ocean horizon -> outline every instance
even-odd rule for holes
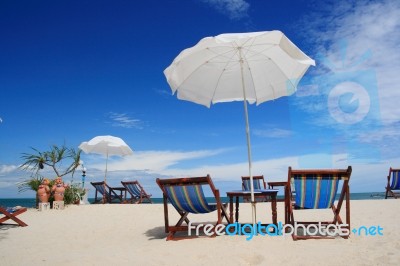
[[[0,206],[9,207],[17,206],[21,206],[29,208],[34,208],[35,206],[35,198],[0,198]],[[350,193],[350,199],[353,200],[380,200],[385,198],[385,192],[365,192],[363,193]],[[161,204],[163,203],[163,199],[161,198],[152,198],[153,203],[156,204]],[[226,197],[221,197],[222,202],[227,202],[230,200]],[[94,198],[89,198],[88,200],[92,205],[94,201]],[[283,196],[278,196],[278,200],[283,198]],[[210,202],[213,202],[212,198],[209,198]],[[337,199],[339,195],[338,193],[337,197]]]

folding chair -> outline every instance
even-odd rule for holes
[[[123,199],[122,195],[119,195],[110,187],[103,181],[99,182],[91,182],[91,183],[95,188],[96,189],[95,194],[95,199],[94,203],[102,202],[103,203],[122,203]],[[102,196],[98,200],[98,194]]]
[[[389,171],[389,173],[387,177],[387,182],[385,199],[387,199],[389,197],[394,197],[396,200],[399,195],[400,197],[400,193],[398,192],[395,193],[395,190],[400,190],[400,169],[396,169],[390,168]],[[391,183],[390,181],[391,178]]]
[[[294,204],[288,204],[286,216],[289,224],[295,227],[295,225],[303,225],[320,224],[326,228],[330,225],[340,225],[341,229],[348,229],[348,234],[339,236],[344,238],[348,238],[350,231],[350,195],[349,182],[352,170],[351,165],[346,169],[325,169],[303,170],[293,170],[290,166],[288,173],[288,184],[293,180],[296,193]],[[333,212],[333,217],[332,221],[314,221],[310,222],[300,221],[296,221],[294,217],[294,210],[326,209],[331,208]],[[335,238],[329,234],[321,235],[316,234],[299,236],[295,229],[292,235],[294,240],[300,239],[319,238]],[[346,224],[344,224],[340,216],[343,200],[345,200],[346,214]],[[334,204],[340,180],[342,182],[342,186],[339,198],[337,204]],[[289,191],[286,196],[286,201],[291,203],[291,187],[289,184],[287,188]]]
[[[136,203],[142,203],[145,201],[149,201],[147,202],[152,203],[151,197],[152,195],[151,194],[147,194],[143,188],[138,181],[121,181],[122,184],[126,189],[131,196],[131,200],[129,201]]]
[[[253,176],[253,186],[254,190],[258,190],[267,189],[263,174],[259,176]],[[251,190],[250,185],[250,177],[248,176],[242,176],[242,189],[248,191],[250,191]],[[258,202],[264,202],[268,201],[269,197],[267,196],[257,196],[255,193],[255,201]],[[251,201],[251,197],[243,197],[243,201],[245,202],[249,202]]]
[[[203,177],[193,177],[169,179],[159,179],[155,180],[163,192],[165,227],[165,231],[168,235],[166,240],[171,240],[176,239],[174,236],[176,232],[188,230],[189,219],[188,218],[189,213],[196,214],[202,214],[217,211],[217,220],[214,225],[214,230],[216,225],[221,224],[224,217],[228,223],[229,219],[225,209],[227,204],[222,204],[221,201],[219,191],[215,187],[209,175]],[[180,215],[180,218],[174,226],[169,225],[168,206],[168,200]],[[203,186],[211,189],[216,204],[209,203],[204,195]],[[188,225],[182,225],[184,221]]]
[[[27,224],[23,222],[23,221],[16,217],[17,216],[22,213],[27,211],[27,208],[23,207],[24,208],[15,208],[17,207],[11,208],[4,208],[0,207],[0,213],[4,215],[4,217],[1,217],[0,220],[0,224],[4,224],[4,222],[8,220],[12,220],[18,224],[20,226],[27,226]]]

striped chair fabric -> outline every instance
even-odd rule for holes
[[[125,183],[126,190],[127,188],[131,194],[135,195],[136,197],[140,197],[141,195],[141,190],[138,186],[137,183]]]
[[[392,181],[390,186],[391,190],[400,190],[400,170],[393,170],[392,173]]]
[[[95,184],[93,185],[98,192],[102,195],[107,196],[105,197],[110,197],[110,195],[105,188],[105,185],[103,184]]]
[[[330,208],[334,201],[337,193],[339,181],[341,177],[337,175],[321,175],[310,174],[306,175],[293,175],[295,189],[296,193],[295,198],[295,204],[297,207],[309,209],[317,209]]]
[[[121,196],[116,193],[113,189],[113,188],[110,187],[103,181],[99,182],[90,182],[95,188],[96,189],[95,196],[95,202],[93,203],[96,203],[104,200],[108,202],[108,203],[112,203],[114,199],[115,200],[118,200],[116,201],[121,202],[123,201],[122,194]],[[97,196],[98,192],[101,196],[102,194],[102,198],[100,199],[97,198]]]
[[[206,199],[203,192],[202,185],[194,185],[172,186],[166,185],[164,188],[171,203],[176,209],[184,212],[197,213],[208,213],[216,210],[216,204],[209,204]]]
[[[261,179],[257,179],[253,180],[253,185],[254,189],[264,189],[264,188],[261,184]],[[248,179],[244,180],[243,181],[244,190],[250,190],[250,180]]]

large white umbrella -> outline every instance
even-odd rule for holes
[[[252,219],[254,224],[256,220],[252,169],[251,148],[247,106],[247,102],[260,104],[264,102],[293,94],[296,90],[298,84],[310,65],[315,65],[315,62],[297,47],[280,31],[267,31],[261,32],[223,34],[213,37],[207,37],[200,40],[198,44],[181,52],[174,60],[172,64],[163,71],[174,94],[176,91],[178,99],[191,101],[209,107],[213,103],[236,101],[243,101],[245,114],[251,196],[252,208]]]
[[[86,153],[92,153],[104,155],[106,156],[106,164],[104,180],[106,182],[107,173],[108,157],[115,155],[120,156],[124,156],[133,154],[132,149],[120,138],[112,136],[106,135],[108,136],[99,136],[95,137],[87,142],[83,142],[79,145],[79,149],[80,149]]]

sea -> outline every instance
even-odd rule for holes
[[[0,206],[7,207],[21,206],[29,208],[34,208],[35,206],[35,198],[0,198]],[[370,192],[366,193],[350,193],[350,199],[353,200],[380,200],[385,198],[385,193],[383,192]],[[163,199],[161,198],[152,198],[153,203],[157,204],[161,204],[163,203]],[[228,198],[226,197],[221,197],[222,202],[228,202]],[[94,201],[94,198],[89,198],[88,200],[91,205]],[[283,198],[283,196],[278,196],[278,200]],[[210,200],[210,203],[214,201]]]

